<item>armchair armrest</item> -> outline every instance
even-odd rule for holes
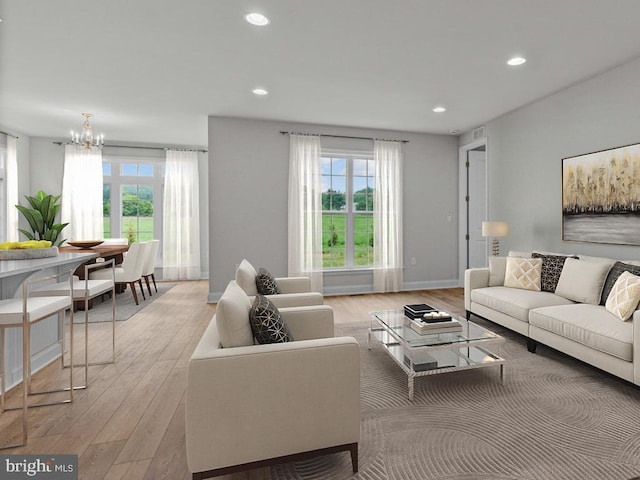
[[[285,323],[289,329],[292,337],[295,341],[322,338],[329,338],[334,336],[334,324],[333,309],[327,305],[318,305],[293,308],[283,308],[279,310]]]
[[[311,282],[309,277],[283,277],[275,279],[279,287],[283,294],[298,293],[303,293],[311,291]]]
[[[270,299],[276,307],[281,308],[306,306],[313,305],[323,305],[323,294],[316,292],[304,292],[302,293],[296,293],[286,294],[286,293],[271,295],[266,295],[266,298]],[[249,300],[252,304],[255,299],[255,296],[249,296]]]
[[[489,268],[474,268],[465,270],[464,287],[464,291],[465,309],[470,312],[471,296],[471,291],[477,288],[481,288],[489,286]]]
[[[186,430],[187,462],[191,472],[198,472],[350,443],[358,442],[360,430],[360,371],[359,350],[356,340],[350,337],[340,337],[275,344],[219,349],[204,356],[194,354],[189,363],[186,396]]]

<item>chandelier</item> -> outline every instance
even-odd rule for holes
[[[86,149],[96,148],[100,149],[104,143],[104,134],[98,134],[94,136],[92,128],[89,121],[89,117],[94,116],[89,113],[82,113],[82,115],[85,119],[81,134],[72,130],[70,131],[71,138],[71,143]]]

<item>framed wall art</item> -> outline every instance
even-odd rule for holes
[[[640,245],[640,143],[562,159],[562,240],[571,241],[631,245]]]

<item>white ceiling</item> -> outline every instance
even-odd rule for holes
[[[579,82],[640,56],[640,0],[121,0],[0,0],[0,126],[30,135],[64,137],[70,129],[80,129],[82,112],[94,113],[93,128],[105,134],[107,140],[182,145],[207,145],[207,115],[245,117],[447,134],[452,130],[466,131],[511,110]],[[267,27],[250,26],[242,17],[250,11],[262,12],[272,20]],[[506,67],[506,60],[517,53],[529,59],[522,67]],[[258,97],[250,93],[258,85],[270,90],[268,97]],[[437,104],[448,108],[442,115],[431,111]]]

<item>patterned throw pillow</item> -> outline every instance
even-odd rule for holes
[[[292,337],[277,308],[269,299],[262,295],[258,294],[255,299],[249,313],[249,317],[251,328],[256,339],[259,344],[283,343],[292,341]]]
[[[541,291],[541,277],[542,259],[528,259],[516,257],[507,257],[504,287],[509,287],[535,291]]]
[[[532,258],[539,258],[542,260],[541,281],[541,291],[554,293],[556,289],[565,262],[567,258],[579,258],[575,256],[547,255],[534,252],[532,254]]]
[[[605,305],[608,298],[611,290],[619,277],[622,273],[626,271],[631,273],[631,274],[640,276],[640,266],[619,262],[619,261],[614,263],[609,272],[604,285],[601,297],[600,305]]]
[[[632,316],[640,301],[640,277],[625,271],[619,276],[612,289],[607,299],[605,307],[608,311],[615,315],[623,321],[628,320]]]
[[[259,294],[265,295],[269,295],[280,294],[282,293],[278,286],[276,281],[270,272],[265,269],[261,267],[259,270],[255,280],[257,289]]]

